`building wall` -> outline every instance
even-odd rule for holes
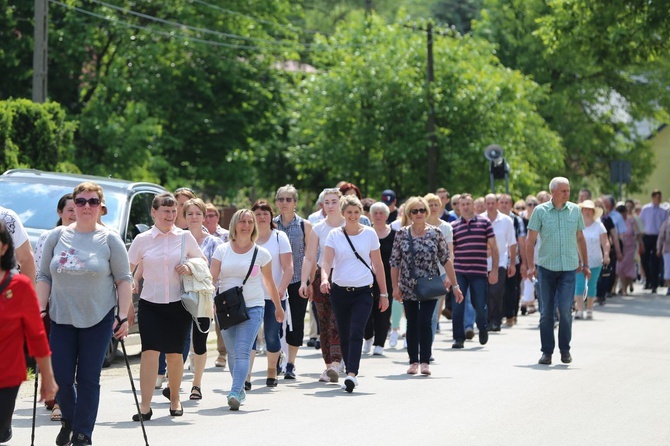
[[[666,124],[652,139],[652,149],[655,154],[655,169],[642,188],[642,192],[630,195],[634,199],[639,199],[642,204],[650,202],[651,191],[655,189],[660,189],[663,194],[664,201],[670,200],[670,126]]]

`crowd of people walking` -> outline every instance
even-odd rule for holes
[[[432,347],[443,315],[452,321],[453,349],[463,349],[476,334],[480,345],[489,343],[489,333],[516,325],[518,317],[534,312],[537,300],[540,313],[540,365],[550,365],[556,345],[556,327],[561,362],[571,363],[572,320],[593,319],[596,302],[603,306],[611,295],[630,293],[633,282],[640,279],[653,294],[670,281],[670,219],[659,190],[652,191],[650,204],[616,203],[610,195],[594,199],[588,190],[580,190],[577,202],[570,201],[570,182],[558,176],[550,181],[548,190],[515,202],[509,194],[490,194],[478,198],[465,191],[451,197],[445,189],[399,202],[395,191],[385,189],[379,201],[362,197],[358,186],[345,182],[320,192],[316,211],[306,219],[297,214],[298,192],[291,184],[278,188],[273,200],[257,200],[250,209],[238,209],[226,230],[221,227],[220,211],[187,188],[157,195],[150,206],[154,225],[134,239],[128,250],[117,233],[101,224],[105,194],[98,184],[85,181],[59,200],[57,227],[41,236],[35,259],[17,214],[0,207],[0,317],[7,328],[0,331],[3,348],[18,359],[0,372],[0,444],[12,438],[11,417],[18,388],[26,373],[22,354],[24,337],[42,376],[42,399],[55,401],[61,426],[56,445],[91,445],[100,396],[100,377],[105,350],[112,335],[123,340],[135,318],[131,293],[139,293],[138,320],[141,343],[140,402],[133,421],[150,421],[154,414],[151,403],[157,388],[170,401],[169,416],[184,416],[180,391],[186,358],[192,353],[193,382],[188,399],[201,400],[209,330],[218,336],[216,367],[228,367],[232,380],[226,399],[229,410],[238,410],[247,398],[254,355],[262,341],[267,352],[266,387],[275,388],[281,380],[301,379],[297,359],[307,334],[306,315],[315,323],[324,369],[317,381],[338,384],[343,373],[342,389],[351,394],[360,384],[358,378],[363,354],[383,355],[387,341],[394,348],[401,337],[400,317],[404,314],[408,375],[431,375]],[[194,317],[182,303],[186,282],[206,282],[206,310]],[[228,307],[232,295],[241,296],[241,307]],[[23,274],[13,273],[17,262]]]

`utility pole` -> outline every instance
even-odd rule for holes
[[[34,43],[33,66],[33,83],[32,98],[35,103],[44,103],[47,98],[47,78],[48,40],[48,0],[35,0],[34,29]]]
[[[429,139],[429,144],[427,152],[428,168],[428,191],[433,192],[437,189],[436,174],[438,161],[437,158],[437,144],[435,132],[435,114],[433,97],[432,92],[432,84],[434,80],[433,42],[433,29],[432,22],[428,22],[426,31],[427,33],[427,90],[429,110],[428,122],[427,127]]]

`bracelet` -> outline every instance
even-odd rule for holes
[[[380,295],[378,296],[388,298],[389,294],[387,293],[380,293]]]
[[[452,290],[455,290],[460,289],[460,285],[456,284],[458,285],[453,285],[452,288]]]

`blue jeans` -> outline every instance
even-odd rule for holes
[[[59,387],[56,398],[62,412],[62,419],[72,421],[73,436],[81,433],[91,439],[98,411],[100,395],[100,378],[104,357],[112,335],[112,328],[114,317],[113,308],[101,321],[92,327],[84,328],[77,328],[72,325],[57,323],[51,320],[50,345],[52,352],[52,363],[55,379]]]
[[[231,388],[230,395],[240,396],[242,394],[244,383],[250,368],[250,358],[252,347],[255,341],[263,320],[264,312],[264,306],[247,308],[250,319],[227,329],[221,331],[227,349],[228,359],[228,364],[233,381]]]
[[[575,291],[576,271],[552,271],[537,265],[540,304],[540,321],[541,351],[546,354],[552,355],[555,347],[554,328],[554,310],[558,307],[559,327],[558,334],[559,350],[562,354],[570,351],[570,346],[572,323],[572,317],[571,313]]]
[[[267,351],[271,353],[278,353],[281,349],[281,337],[282,323],[277,322],[275,315],[275,306],[272,300],[266,299],[265,304],[264,316],[263,320],[264,334]],[[286,300],[282,300],[281,303],[282,309],[286,309]]]
[[[349,292],[344,288],[334,284],[331,289],[330,299],[339,333],[340,345],[342,356],[346,366],[346,372],[358,375],[363,341],[366,324],[371,313],[373,302],[374,301],[371,289]]]
[[[464,328],[473,328],[475,324],[476,313],[472,304],[471,296],[471,292],[469,289],[468,292],[464,294],[464,304],[465,308],[464,315]]]
[[[438,300],[429,300],[420,302],[411,300],[403,300],[407,322],[406,338],[407,342],[407,348],[410,364],[417,363],[429,363],[432,352],[433,333],[431,323],[432,316]]]
[[[471,299],[476,315],[476,323],[480,332],[487,330],[487,304],[488,280],[487,276],[457,273],[456,275],[458,284],[464,296],[470,292]],[[465,300],[457,304],[454,297],[452,300],[452,326],[454,339],[458,341],[465,341],[464,319],[465,307]]]

